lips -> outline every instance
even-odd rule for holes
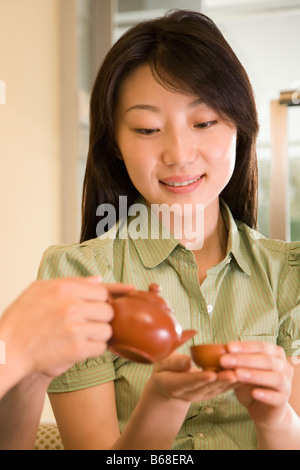
[[[160,180],[160,182],[168,186],[177,187],[182,187],[187,186],[196,182],[201,179],[201,175],[183,175],[181,176],[174,176],[163,179],[165,180]]]
[[[200,177],[195,179],[189,180],[188,180],[180,182],[167,182],[169,183],[163,182],[163,183],[169,186],[178,187],[182,187],[187,186],[196,182],[200,179]]]
[[[204,175],[184,175],[182,176],[174,176],[166,178],[160,181],[164,188],[169,191],[174,193],[181,194],[191,192],[198,188],[201,183],[203,179]]]

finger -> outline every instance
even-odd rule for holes
[[[86,277],[85,279],[88,283],[95,284],[99,284],[103,282],[101,276],[89,276],[91,277]]]
[[[204,393],[205,389],[211,382],[215,382],[216,378],[216,373],[209,371],[199,371],[194,373],[188,372],[173,372],[171,376],[168,372],[164,372],[160,373],[165,375],[163,381],[165,389],[170,391],[173,396],[181,397],[186,396],[186,397],[196,393],[200,395]]]
[[[71,278],[57,279],[46,281],[40,281],[39,287],[42,289],[46,287],[52,292],[54,298],[59,297],[68,297],[72,299],[78,299],[94,301],[103,301],[107,300],[108,296],[107,290],[104,286],[100,281],[100,277],[87,278],[81,277],[76,278]],[[46,282],[48,284],[43,284]]]
[[[197,392],[201,394],[214,396],[219,393],[226,391],[231,388],[237,381],[237,377],[233,371],[223,371],[218,374],[212,371],[204,371],[197,369],[191,369],[187,372],[183,371],[178,374],[177,379],[172,375],[172,385],[181,393],[193,393]],[[176,370],[174,361],[171,365],[171,361],[175,359],[170,356],[167,360],[159,362],[161,363],[157,365],[163,369],[159,371],[163,372],[167,366],[169,371],[172,366],[174,373]],[[182,358],[184,359],[186,356],[176,354],[178,362]],[[180,372],[178,368],[176,372]]]
[[[225,392],[232,388],[232,384],[231,384],[226,381],[216,381],[216,382],[209,384],[207,384],[205,388],[203,390],[203,399],[207,400]]]
[[[107,342],[105,341],[92,341],[92,340],[86,342],[84,350],[80,355],[80,358],[75,360],[79,361],[82,360],[89,358],[94,358],[103,354],[104,354],[107,349]]]
[[[114,312],[113,308],[109,303],[105,302],[97,302],[91,301],[89,302],[83,302],[77,307],[80,313],[86,320],[94,322],[111,322],[114,316]]]
[[[238,353],[245,354],[252,354],[259,353],[271,355],[271,356],[281,358],[285,358],[285,354],[283,348],[279,346],[269,343],[257,341],[257,342],[250,342],[244,341],[246,342],[232,342],[227,345],[227,349],[229,353],[233,353],[234,354]]]
[[[273,355],[258,353],[254,353],[250,354],[226,354],[220,358],[220,364],[225,368],[229,368],[246,367],[250,369],[252,368],[266,370],[276,370],[280,371],[284,370],[286,363],[286,358],[283,359]]]
[[[278,407],[284,405],[287,401],[286,396],[283,394],[273,390],[262,389],[258,389],[257,388],[253,389],[251,395],[252,393],[253,398],[258,401],[269,405],[274,407]]]
[[[289,382],[287,378],[284,374],[274,371],[264,371],[252,369],[244,369],[243,368],[234,370],[239,381],[244,383],[258,385],[283,392],[287,392],[290,387]]]
[[[176,353],[173,353],[166,358],[160,361],[157,361],[154,366],[154,370],[157,372],[168,371],[188,371],[191,367],[192,362],[190,356]]]
[[[109,341],[112,335],[112,328],[110,324],[106,323],[102,323],[98,324],[94,323],[95,324],[86,324],[83,328],[82,334],[88,341],[105,342]]]
[[[136,289],[136,287],[132,285],[121,283],[116,283],[112,284],[103,284],[103,286],[107,289],[108,293],[115,297],[121,296],[130,292],[131,291],[135,291]]]
[[[104,283],[94,287],[95,288],[95,290],[90,289],[90,295],[94,294],[95,294],[95,299],[94,297],[93,300],[107,301],[112,297],[117,297],[122,296],[132,291],[136,290],[135,286],[121,283],[106,284]],[[92,299],[91,295],[88,300],[92,300]]]
[[[196,401],[198,400],[205,401],[213,398],[220,394],[232,389],[235,385],[226,380],[214,380],[211,376],[210,379],[201,382],[199,381],[185,390],[183,390],[184,395],[186,400]]]
[[[101,277],[97,276],[93,277],[88,277],[68,278],[45,281],[39,281],[42,283],[47,282],[50,287],[54,289],[54,294],[70,296],[86,300],[103,301],[107,301],[109,297],[109,294],[116,295],[123,295],[128,292],[136,289],[134,286],[122,283],[108,284],[101,283]]]
[[[224,371],[226,370],[217,373],[217,380],[220,381],[227,382],[231,384],[234,384],[238,382],[238,379],[236,374],[235,371],[229,370]]]

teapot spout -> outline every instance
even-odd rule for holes
[[[198,333],[197,332],[196,330],[183,330],[180,338],[177,342],[176,345],[176,349],[182,345]]]

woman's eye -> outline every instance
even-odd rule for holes
[[[216,124],[218,122],[215,120],[213,121],[209,121],[201,123],[195,125],[196,128],[205,129],[210,127]]]
[[[135,133],[142,135],[149,136],[150,136],[160,131],[158,130],[160,129],[145,129],[142,128],[138,129],[134,129]]]

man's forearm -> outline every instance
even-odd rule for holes
[[[50,379],[46,378],[40,374],[34,374],[24,379],[10,390],[0,401],[0,450],[11,450],[32,449],[33,447],[40,420],[45,398],[46,391],[49,384]]]
[[[6,364],[1,364],[0,367],[0,404],[3,397],[17,384],[24,378],[24,374],[22,374],[20,370],[14,369],[12,370],[8,368]]]

